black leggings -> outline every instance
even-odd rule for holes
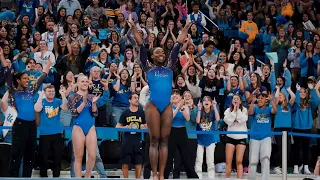
[[[176,154],[174,158],[174,164],[173,175],[173,179],[180,179],[180,172],[183,172],[184,169],[179,151],[176,151]],[[189,155],[191,159],[191,164],[193,168],[195,165],[196,156],[197,150],[198,140],[196,139],[188,139],[188,147]]]
[[[18,177],[22,157],[23,159],[23,172],[22,176],[25,177],[31,177],[32,175],[32,171],[34,163],[35,154],[37,137],[37,127],[35,121],[27,121],[17,118],[14,123],[13,127],[12,128],[12,139],[11,162],[9,172],[11,177]]]
[[[278,150],[278,151],[275,156],[276,156],[276,166],[280,166],[281,168],[282,162],[282,135],[275,135],[275,139],[277,144]],[[291,136],[288,135],[287,138],[287,161],[290,157],[291,147]],[[276,132],[280,132],[285,131],[290,132],[291,130],[291,128],[274,128],[275,133]]]
[[[169,175],[172,170],[173,164],[173,160],[176,154],[176,152],[177,148],[181,156],[181,160],[183,165],[184,165],[186,172],[188,178],[198,178],[198,177],[194,169],[194,166],[192,166],[191,160],[188,148],[188,139],[186,129],[185,127],[175,128],[177,127],[172,127],[171,130],[169,138],[168,147],[168,156],[167,163],[164,174],[164,178],[168,180]]]
[[[294,162],[293,160],[294,165],[299,165],[303,164],[304,165],[308,165],[309,147],[309,142],[310,138],[308,137],[297,136],[293,136],[294,144],[293,152]],[[311,133],[311,131],[310,129],[304,130],[297,129],[293,129],[293,132],[302,133]],[[302,150],[303,157],[301,158],[300,154],[300,150]],[[301,160],[302,158],[302,162]]]
[[[57,134],[49,135],[42,135],[40,136],[39,147],[39,153],[41,161],[40,170],[40,176],[43,177],[48,177],[47,173],[49,152],[52,151],[53,168],[51,168],[53,173],[53,177],[59,177],[60,175],[61,165],[61,161],[63,149],[63,141],[61,133]]]

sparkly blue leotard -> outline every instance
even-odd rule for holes
[[[167,67],[163,66],[157,66],[152,68],[148,70],[147,74],[147,78],[150,90],[150,96],[149,101],[153,103],[157,108],[161,114],[170,103],[171,96],[172,92],[172,87],[173,73],[171,68],[172,66],[178,58],[178,55],[180,48],[183,45],[180,43],[176,43],[173,48],[170,55]],[[140,60],[142,64],[146,67],[147,65],[147,51],[144,45],[140,45]]]
[[[87,135],[91,127],[94,126],[95,118],[98,114],[98,111],[94,112],[92,112],[92,100],[94,96],[95,95],[88,95],[87,98],[87,103],[83,110],[79,113],[77,112],[77,108],[81,105],[82,101],[83,103],[82,96],[77,93],[73,94],[69,97],[68,104],[70,110],[74,118],[74,125],[76,125],[80,127],[83,131],[85,136]]]

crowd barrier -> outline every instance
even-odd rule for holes
[[[287,148],[286,143],[287,145],[288,136],[300,136],[314,138],[320,138],[320,135],[316,134],[299,133],[283,131],[281,132],[273,132],[275,131],[267,132],[263,132],[243,131],[200,131],[188,130],[187,132],[191,134],[214,134],[218,135],[235,134],[244,134],[253,135],[257,134],[274,135],[282,135],[282,154],[286,154],[287,152]],[[97,132],[101,131],[110,132],[137,132],[141,133],[142,137],[142,140],[144,140],[144,133],[148,133],[148,129],[128,129],[122,128],[102,127],[96,127]],[[38,127],[38,131],[39,130],[50,128],[51,130],[55,128],[62,130],[68,131],[72,131],[72,127]],[[287,156],[282,156],[282,168],[283,172],[287,172]],[[10,126],[0,126],[0,130],[9,129],[13,128]],[[283,173],[282,175],[282,179],[285,180],[287,179],[287,173]]]

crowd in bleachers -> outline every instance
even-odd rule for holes
[[[107,177],[104,165],[120,163],[126,178],[131,164],[136,165],[136,177],[150,178],[149,148],[150,144],[148,134],[144,134],[145,140],[141,140],[141,133],[121,133],[105,129],[91,130],[90,122],[95,127],[149,129],[143,112],[149,97],[149,88],[147,71],[155,66],[154,57],[160,55],[154,50],[160,47],[164,50],[166,65],[173,68],[172,94],[171,99],[173,115],[172,126],[168,144],[168,159],[163,178],[168,178],[171,171],[174,178],[180,178],[180,172],[185,170],[189,178],[201,178],[205,166],[210,178],[215,178],[215,172],[224,172],[229,179],[231,172],[236,172],[239,179],[245,172],[252,179],[256,178],[257,164],[261,163],[262,179],[269,179],[269,173],[281,174],[282,144],[281,135],[271,135],[266,133],[273,131],[277,132],[320,133],[320,92],[320,0],[314,0],[155,0],[12,0],[8,3],[1,0],[0,27],[0,53],[1,67],[0,74],[1,122],[2,126],[12,126],[12,130],[2,130],[2,141],[12,144],[11,155],[6,155],[7,170],[0,171],[1,176],[31,177],[32,169],[40,167],[40,177],[47,177],[47,169],[52,169],[54,178],[60,176],[61,162],[65,160],[71,161],[71,177],[78,177],[81,172],[83,151],[84,143],[88,152],[86,178],[90,175],[92,168],[98,171],[100,177]],[[319,155],[320,143],[308,137],[288,136],[287,155],[294,174],[311,174],[315,163],[315,175],[319,172],[320,160],[315,159]],[[206,134],[189,134],[187,130],[208,131],[253,131],[262,134],[230,134],[226,135]],[[179,56],[173,60],[171,54],[179,44]],[[189,32],[183,42],[179,41],[187,27]],[[63,126],[75,128],[71,130],[62,130]],[[138,34],[142,39],[144,44],[139,44]],[[142,55],[146,49],[149,57]],[[141,61],[147,61],[146,67]],[[206,163],[202,162],[205,154]]]

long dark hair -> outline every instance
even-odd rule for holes
[[[188,80],[190,84],[196,85],[197,84],[197,80],[196,67],[195,65],[190,65],[192,66],[189,66],[187,70]],[[191,74],[190,76],[188,72],[191,67],[195,68],[195,75],[191,76]]]
[[[243,103],[241,98],[239,94],[234,94],[233,98],[234,96],[238,96],[241,102],[240,106],[239,104],[239,108],[242,112],[243,108]],[[233,111],[234,107],[234,106],[231,102],[230,111]]]
[[[113,51],[113,47],[117,45],[119,46],[119,49],[121,47],[119,43],[113,43],[111,47],[110,58],[113,59],[115,58],[115,53]],[[119,52],[119,57],[121,53],[122,52]]]
[[[73,72],[72,71],[68,71],[63,75],[63,79],[62,86],[63,86],[67,89],[68,89],[68,85],[69,87],[68,82],[66,77],[69,72]]]
[[[130,51],[133,53],[133,50],[131,49],[126,49],[124,53],[124,59],[122,63],[122,64],[124,67],[128,67],[128,63],[129,61],[126,56],[126,54],[129,50]],[[131,61],[134,59],[133,55]]]
[[[131,79],[129,71],[126,69],[122,69],[119,73],[120,79],[121,81],[121,74],[123,71],[127,71],[128,75],[128,77],[126,81],[125,86],[129,88],[131,84]]]
[[[208,76],[206,76],[202,78],[205,78],[205,86],[208,87],[212,87],[217,85],[217,81],[218,81],[216,77],[213,79],[209,79]],[[209,69],[209,72],[211,70],[215,72],[215,77],[216,75],[216,71],[213,69]]]
[[[18,85],[18,80],[21,80],[21,78],[24,74],[28,74],[25,72],[15,72],[13,75],[13,79],[12,80],[14,87],[14,88],[18,88],[19,84]]]
[[[200,121],[202,121],[206,119],[206,114],[204,106],[201,111],[202,111],[201,114],[202,112],[201,119]],[[208,119],[211,121],[211,120],[213,116],[213,112],[212,114],[213,110],[211,105],[210,108]],[[202,104],[205,98],[207,98],[211,103],[212,101],[212,100],[210,96],[204,96],[202,100]]]
[[[256,75],[257,79],[256,88],[260,88],[261,90],[261,78],[259,74],[257,73],[252,73],[250,76],[251,79],[251,75],[254,74]],[[250,89],[250,92],[253,92],[255,89],[252,84],[251,82],[249,89]]]

